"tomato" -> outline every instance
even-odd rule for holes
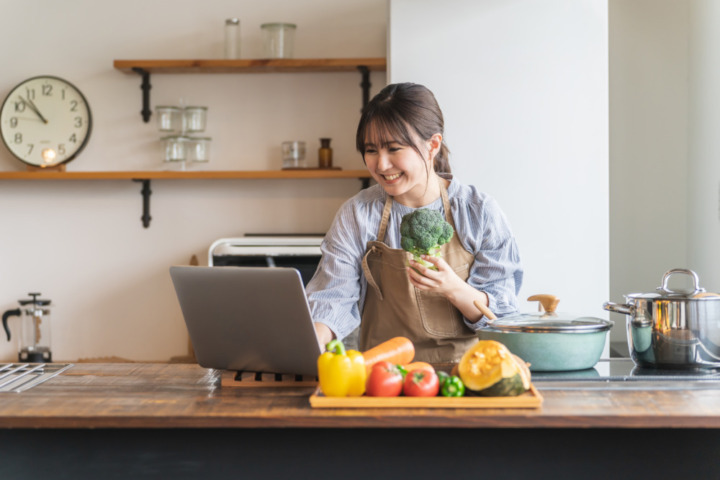
[[[403,387],[403,393],[407,396],[411,396],[430,397],[438,395],[440,387],[438,376],[434,370],[426,369],[417,369],[410,372],[406,375]]]
[[[370,396],[393,397],[401,394],[403,387],[403,375],[397,366],[387,361],[382,361],[374,364],[368,377],[366,387],[366,394]]]

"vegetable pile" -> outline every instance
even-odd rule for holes
[[[422,254],[440,258],[440,246],[449,242],[454,234],[452,226],[446,222],[442,214],[438,211],[421,208],[403,216],[401,223],[401,247],[413,255],[414,260],[430,268],[435,268],[434,265],[421,259]]]
[[[326,351],[318,358],[318,370],[320,387],[325,396],[339,397],[364,395],[382,397],[408,396],[429,397],[439,396],[448,397],[461,397],[467,395],[494,396],[517,396],[530,389],[530,370],[524,361],[510,352],[504,344],[494,341],[480,341],[468,350],[452,373],[437,370],[427,362],[414,362],[414,347],[411,341],[404,337],[395,337],[363,353],[353,350],[346,351],[341,341],[334,340],[327,344]]]

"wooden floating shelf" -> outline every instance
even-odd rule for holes
[[[55,171],[8,171],[0,172],[0,180],[146,180],[179,179],[367,179],[372,178],[367,170],[295,169],[291,170],[260,170],[238,171],[67,171],[63,172]]]
[[[364,188],[368,187],[371,177],[367,170],[313,169],[313,168],[304,169],[253,171],[94,171],[60,171],[56,170],[10,171],[0,172],[0,180],[40,181],[39,180],[129,180],[142,183],[141,195],[143,200],[143,214],[141,218],[144,227],[148,228],[151,220],[150,211],[150,197],[152,193],[150,186],[151,180],[182,180],[203,179],[210,180],[233,179],[275,180],[288,179],[360,179]]]
[[[324,59],[318,59],[240,59],[236,60],[216,59],[140,60],[114,60],[114,68],[129,73],[135,73],[137,68],[152,73],[260,73],[303,72],[355,72],[360,67],[366,68],[370,71],[385,71],[387,66],[386,58],[346,58]]]

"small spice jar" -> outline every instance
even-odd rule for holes
[[[321,146],[318,153],[318,164],[319,168],[332,168],[332,158],[333,154],[332,149],[330,146],[331,138],[320,138]]]

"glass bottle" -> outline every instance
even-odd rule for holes
[[[333,154],[332,149],[330,146],[331,138],[320,138],[321,146],[318,155],[318,164],[319,168],[332,168],[332,156]]]
[[[238,18],[231,18],[226,20],[225,25],[225,59],[236,59],[240,58],[240,23]]]

